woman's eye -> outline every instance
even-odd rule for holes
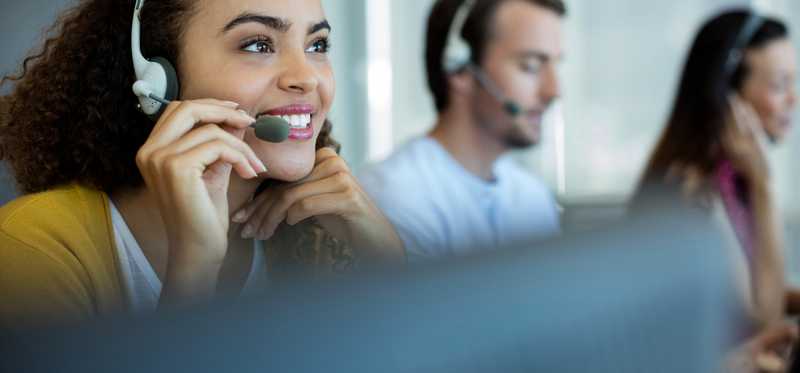
[[[536,63],[524,62],[520,64],[520,69],[525,72],[535,74],[539,72],[541,67],[540,64]]]
[[[243,45],[242,50],[247,52],[254,53],[264,54],[271,53],[275,53],[274,49],[271,42],[267,40],[259,40],[255,41],[249,42]]]
[[[773,80],[769,82],[769,88],[774,92],[783,92],[787,90],[790,85],[788,82],[779,80]]]
[[[324,39],[319,39],[312,44],[306,51],[306,52],[313,53],[328,53],[330,49],[330,44],[328,40],[329,39],[322,38]]]

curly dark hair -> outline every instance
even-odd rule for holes
[[[6,124],[8,120],[8,117],[7,113],[8,109],[7,99],[4,97],[0,97],[0,128],[2,128],[7,125]]]
[[[61,15],[49,32],[42,48],[25,59],[18,75],[4,77],[0,84],[15,82],[14,90],[8,99],[8,120],[0,132],[0,156],[10,164],[21,191],[28,193],[44,191],[63,184],[78,183],[110,193],[122,188],[143,186],[143,180],[135,162],[135,156],[155,124],[137,109],[137,100],[130,90],[135,78],[130,47],[130,36],[134,0],[82,0]],[[194,12],[191,0],[147,1],[142,10],[142,49],[145,56],[163,56],[177,65],[180,41],[186,21]],[[339,146],[331,137],[332,123],[326,122],[317,141],[317,148],[328,146],[339,151]]]

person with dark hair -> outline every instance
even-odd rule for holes
[[[27,195],[0,208],[0,326],[13,328],[76,322],[120,312],[148,312],[167,306],[203,303],[221,294],[242,294],[261,289],[284,273],[298,271],[310,274],[340,273],[360,266],[404,262],[402,244],[391,225],[367,197],[338,154],[327,117],[334,95],[334,80],[328,55],[330,27],[319,0],[227,1],[201,0],[83,0],[62,15],[40,53],[25,59],[20,75],[3,80],[16,82],[9,103],[9,122],[0,133],[0,151],[12,168],[20,188]],[[265,210],[282,225],[271,228],[265,243],[255,239],[252,227],[245,227],[242,208],[259,193],[276,202]],[[280,116],[291,125],[286,142],[263,142],[251,126],[258,118]],[[165,79],[166,94],[158,90],[154,64],[174,65],[175,77]]]
[[[0,96],[0,128],[5,125],[8,119],[7,118],[7,113],[8,107],[7,109],[8,104],[6,103],[7,99],[4,97]]]
[[[561,0],[438,0],[429,15],[425,54],[428,82],[438,114],[437,122],[430,133],[407,144],[387,160],[360,173],[359,180],[396,227],[405,244],[409,261],[422,261],[529,243],[556,235],[560,229],[558,208],[551,194],[541,181],[510,159],[510,150],[530,148],[539,142],[543,115],[560,94],[559,81],[556,70],[562,56],[562,19],[567,11]]]
[[[733,10],[709,20],[701,29],[692,46],[681,79],[675,103],[663,134],[650,160],[632,205],[633,212],[654,208],[653,201],[663,197],[665,191],[689,205],[708,210],[731,239],[732,255],[744,304],[757,330],[779,326],[769,333],[784,337],[771,339],[774,345],[785,344],[788,336],[796,336],[796,332],[781,332],[786,303],[785,296],[782,226],[771,187],[772,178],[765,152],[767,143],[778,143],[790,130],[797,101],[796,83],[797,65],[795,50],[790,42],[788,28],[778,19],[764,17],[747,10]]]

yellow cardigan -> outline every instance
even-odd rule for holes
[[[123,286],[107,195],[103,192],[73,184],[42,193],[22,197],[0,208],[0,328],[24,329],[55,324],[74,323],[127,311],[126,296]],[[349,272],[356,265],[355,254],[351,248],[328,233],[313,219],[294,226],[283,225],[267,245],[267,262],[271,282],[294,281],[298,270],[307,276],[325,276]]]
[[[45,192],[22,197],[0,208],[0,328],[22,329],[47,325],[79,322],[124,311],[125,303],[107,194],[75,184]]]

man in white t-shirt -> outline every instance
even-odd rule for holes
[[[556,203],[543,183],[508,157],[509,151],[534,147],[540,140],[543,115],[560,93],[556,69],[562,54],[562,20],[567,10],[561,0],[440,0],[435,3],[428,21],[426,60],[429,85],[438,111],[436,126],[427,136],[411,141],[386,161],[368,168],[360,174],[360,182],[393,223],[404,241],[410,262],[468,254],[478,251],[526,244],[550,237],[559,233],[559,216]]]

